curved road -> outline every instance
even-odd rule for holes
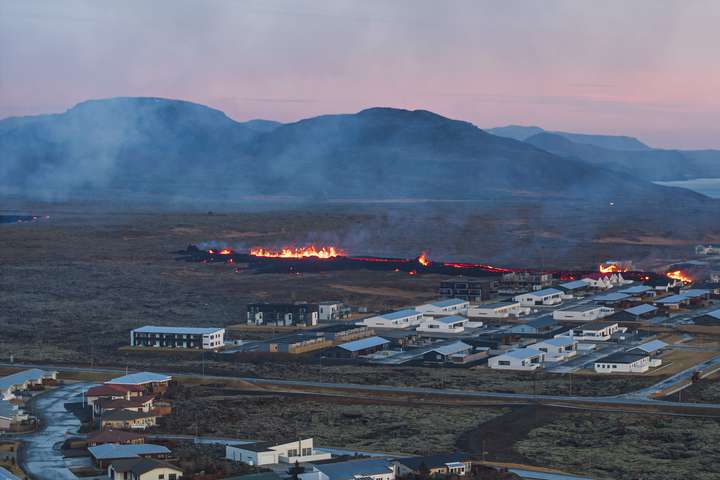
[[[36,480],[77,480],[77,478],[68,468],[59,446],[66,438],[67,434],[76,434],[80,426],[80,420],[72,413],[65,409],[65,404],[82,395],[82,392],[88,388],[89,383],[77,383],[65,385],[37,396],[34,401],[34,411],[41,420],[43,428],[39,431],[32,434],[19,436],[24,442],[19,454],[18,462],[27,475]]]

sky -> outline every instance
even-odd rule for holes
[[[236,120],[263,118],[287,122],[321,114],[354,112],[373,106],[426,109],[485,128],[510,124],[535,125],[551,130],[636,136],[652,146],[667,148],[720,148],[720,0],[492,0],[354,0],[117,0],[0,0],[0,117],[61,112],[85,99],[121,96],[151,96],[189,100],[221,109]]]

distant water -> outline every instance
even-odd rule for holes
[[[661,185],[685,188],[689,189],[713,198],[720,198],[720,178],[701,178],[692,180],[680,181],[654,182]]]

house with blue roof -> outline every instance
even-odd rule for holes
[[[467,315],[469,306],[469,302],[462,299],[453,298],[451,299],[444,299],[429,303],[420,305],[415,308],[415,310],[426,315],[457,315],[455,314]]]
[[[356,358],[366,356],[387,349],[391,344],[390,340],[378,336],[374,336],[340,344],[326,352],[326,356],[336,358]]]
[[[466,317],[459,315],[449,315],[451,316],[433,317],[426,317],[421,324],[417,328],[418,332],[440,333],[447,334],[459,334],[464,332],[465,326],[469,321]]]
[[[396,311],[390,312],[364,319],[359,324],[369,327],[376,328],[405,329],[418,326],[422,321],[424,314],[414,309],[403,309]]]

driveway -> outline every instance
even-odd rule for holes
[[[24,442],[20,455],[19,462],[21,467],[33,480],[77,480],[76,476],[70,471],[59,447],[66,437],[76,433],[80,426],[80,421],[75,415],[65,409],[64,403],[81,401],[82,392],[92,384],[84,383],[74,383],[65,385],[38,396],[35,400],[33,411],[42,421],[43,427],[41,431],[20,437]]]

